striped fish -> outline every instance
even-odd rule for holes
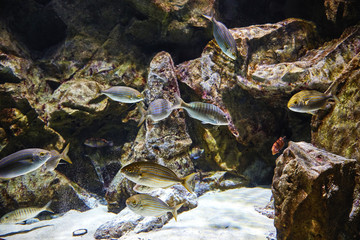
[[[179,178],[173,171],[166,167],[152,162],[135,162],[125,166],[120,170],[122,174],[124,174],[126,178],[140,185],[151,187],[164,188],[172,186],[179,183],[183,185],[190,193],[193,193],[190,186],[191,182],[197,173],[193,173],[183,178]]]
[[[173,215],[176,221],[177,221],[177,210],[185,203],[182,203],[174,207],[171,207],[164,202],[158,198],[145,194],[138,194],[130,197],[126,200],[126,204],[129,209],[138,214],[142,216],[152,216],[159,217],[167,213],[167,212],[171,212]]]
[[[142,115],[138,125],[139,126],[148,118],[152,119],[154,121],[159,121],[164,119],[168,117],[176,107],[172,105],[172,103],[165,99],[157,99],[153,101],[152,101],[149,106],[146,112],[141,105],[142,104],[138,104],[138,107],[141,114]]]
[[[279,138],[279,139],[275,141],[273,145],[271,151],[272,149],[272,155],[274,155],[278,153],[279,153],[279,151],[283,148],[285,144],[285,140],[286,136],[282,137]]]
[[[324,109],[330,100],[334,100],[338,101],[337,97],[332,95],[327,95],[323,93],[313,90],[304,90],[299,92],[292,96],[287,105],[288,108],[293,111],[297,112],[313,114],[314,115],[316,111],[320,109]]]
[[[116,101],[124,103],[136,103],[141,101],[144,100],[144,96],[138,91],[135,89],[129,87],[121,86],[115,86],[101,92],[101,94],[104,94],[113,100]]]
[[[47,161],[52,157],[52,153],[46,150],[37,148],[30,148],[28,149],[24,149],[9,155],[5,157],[0,160],[0,178],[4,178],[8,179],[23,175],[33,171],[37,169],[43,165]]]
[[[228,121],[226,115],[221,109],[214,105],[213,104],[198,102],[185,103],[178,95],[176,95],[177,101],[181,103],[179,108],[184,108],[187,112],[192,118],[200,120],[203,124],[222,125],[228,125]]]
[[[44,211],[48,211],[53,213],[53,212],[49,207],[51,203],[51,201],[49,201],[44,207],[40,208],[34,207],[24,208],[18,209],[8,213],[1,217],[0,221],[0,225],[1,224],[18,223],[35,217],[40,213]]]
[[[55,150],[51,150],[50,152],[52,156],[49,160],[45,162],[45,163],[42,167],[42,171],[54,171],[57,166],[62,159],[71,164],[72,164],[72,162],[68,156],[67,155],[67,154],[69,150],[69,145],[71,144],[67,144],[67,145],[61,154],[57,151]]]
[[[227,27],[222,23],[218,21],[212,16],[202,15],[213,23],[213,35],[217,43],[223,52],[229,57],[234,60],[236,60],[237,56],[237,51],[236,42]]]

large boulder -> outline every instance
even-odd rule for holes
[[[355,159],[348,159],[322,150],[304,142],[289,142],[289,146],[276,161],[276,166],[273,179],[272,190],[274,198],[275,210],[275,226],[277,230],[277,238],[281,240],[284,239],[353,239],[354,229],[347,223],[356,216],[354,209],[358,197],[353,200],[353,195],[359,191],[355,191],[355,180],[357,177],[358,166]]]

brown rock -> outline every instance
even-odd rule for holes
[[[187,130],[184,117],[177,111],[173,111],[168,118],[154,123],[150,118],[143,124],[132,144],[127,144],[123,154],[121,158],[121,162],[123,166],[136,161],[152,161],[161,164],[170,168],[179,176],[184,176],[193,172],[193,164],[189,157],[188,150],[192,142]],[[176,76],[174,72],[174,65],[170,55],[165,52],[159,52],[153,59],[150,64],[147,86],[144,92],[146,105],[158,98],[166,99],[173,103],[175,102],[174,94],[179,93],[179,90]],[[125,179],[119,171],[114,178],[106,194],[106,199],[108,202],[109,211],[117,212],[125,207],[125,200],[134,192],[132,188],[134,184]]]
[[[289,146],[277,160],[273,180],[272,189],[275,201],[275,226],[277,229],[277,238],[281,240],[286,239],[339,239],[348,220],[352,205],[352,198],[354,193],[356,170],[356,160],[348,159],[338,156],[317,148],[305,142],[289,142]]]

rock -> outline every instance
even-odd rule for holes
[[[140,129],[136,138],[131,145],[124,149],[124,153],[121,157],[121,164],[123,166],[136,161],[153,161],[168,167],[174,171],[179,177],[183,177],[193,172],[193,164],[188,153],[189,148],[192,142],[187,130],[185,123],[185,119],[177,111],[173,111],[173,113],[167,118],[158,122],[153,122],[149,118]],[[144,92],[145,96],[145,103],[148,104],[152,101],[158,98],[166,99],[173,103],[175,102],[174,94],[179,93],[176,75],[175,76],[173,62],[170,55],[165,52],[159,52],[153,59],[150,64],[147,86]],[[133,183],[128,183],[128,180],[124,178],[119,171],[114,178],[106,194],[106,199],[109,205],[109,211],[117,212],[125,207],[125,200],[134,193],[132,189]]]
[[[20,208],[36,206],[43,206],[52,199],[51,208],[55,213],[63,213],[73,209],[84,211],[97,206],[98,200],[92,195],[60,173],[56,171],[50,172],[43,172],[39,169],[28,174],[8,180],[1,180],[0,189],[1,196],[0,207],[0,215],[2,215],[13,210]]]
[[[318,115],[312,119],[312,141],[315,145],[334,153],[349,158],[354,158],[360,161],[360,143],[358,137],[360,134],[360,95],[359,91],[360,81],[359,75],[360,63],[360,55],[359,53],[354,57],[352,57],[350,62],[344,67],[342,72],[336,80],[330,90],[334,94],[338,97],[340,101],[336,103],[332,110]],[[357,45],[348,47],[360,49],[360,40]],[[360,26],[358,32],[358,38],[360,35]]]
[[[119,238],[125,235],[129,234],[133,231],[134,233],[147,232],[154,229],[160,228],[166,223],[173,217],[171,213],[168,213],[159,217],[143,217],[133,212],[127,208],[126,208],[117,214],[116,219],[108,222],[99,227],[94,236],[96,239],[100,239]],[[178,214],[186,209],[188,210],[197,207],[197,199],[195,195],[188,192],[185,188],[178,186],[173,187],[165,189],[159,189],[151,193],[152,196],[159,198],[172,207],[184,202],[184,205],[178,210]]]
[[[230,29],[237,42],[240,58],[235,62],[228,59],[212,40],[205,48],[201,57],[177,65],[176,72],[179,80],[195,91],[187,96],[193,100],[195,94],[204,101],[215,104],[228,113],[231,120],[229,130],[240,144],[229,149],[233,157],[227,159],[228,151],[220,150],[221,161],[217,165],[224,170],[230,168],[251,177],[251,181],[255,184],[264,183],[264,179],[270,177],[272,170],[271,163],[266,160],[272,158],[268,150],[275,140],[274,136],[287,136],[295,140],[303,140],[310,141],[308,120],[307,116],[300,118],[295,114],[285,111],[287,102],[292,94],[302,89],[316,89],[323,92],[340,76],[343,69],[356,54],[354,50],[358,48],[358,26],[347,29],[340,38],[326,43],[319,47],[320,41],[314,25],[307,21],[296,19],[288,19],[278,23],[259,25],[235,29]],[[223,142],[228,146],[231,138],[223,133],[214,138],[219,146]],[[191,135],[205,136],[204,132],[195,128],[196,132]],[[204,140],[200,141],[200,145],[204,145]],[[257,152],[262,152],[261,157]],[[210,130],[211,135],[215,132]],[[240,155],[242,160],[238,161]]]
[[[349,219],[349,214],[352,208],[352,199],[354,192],[356,171],[356,160],[345,158],[325,151],[317,148],[310,144],[303,142],[294,143],[290,141],[288,147],[277,160],[272,186],[272,190],[275,202],[275,224],[278,239],[338,239],[346,230],[346,224]]]

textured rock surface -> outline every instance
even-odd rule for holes
[[[1,194],[0,203],[0,215],[1,215],[19,208],[43,206],[52,199],[51,208],[55,213],[63,213],[72,209],[87,210],[96,207],[98,201],[95,197],[61,174],[56,171],[43,173],[40,168],[37,170],[28,174],[8,180],[0,180],[0,190]]]
[[[116,219],[108,222],[99,227],[95,234],[95,238],[98,239],[120,238],[122,236],[131,232],[138,233],[143,232],[147,232],[155,229],[160,228],[169,221],[173,217],[171,213],[168,213],[159,217],[143,217],[133,212],[126,207],[119,213],[117,215]],[[196,207],[198,203],[198,199],[194,194],[190,194],[187,190],[180,186],[176,186],[171,188],[165,189],[159,189],[152,192],[151,195],[159,198],[172,207],[184,202],[184,205],[178,211],[178,213],[183,212],[182,211],[191,209]]]
[[[354,193],[356,172],[356,160],[344,158],[340,156],[332,154],[317,148],[310,144],[303,142],[289,142],[289,146],[277,160],[272,187],[275,203],[275,225],[278,239],[337,239],[343,237],[342,239],[351,239],[352,235],[348,231],[347,224],[352,207],[352,198]]]
[[[184,117],[181,117],[179,112],[173,110],[173,113],[167,118],[158,122],[154,122],[149,118],[139,131],[137,136],[133,143],[127,144],[120,161],[123,166],[136,161],[153,161],[168,167],[174,171],[179,176],[183,177],[193,172],[193,164],[189,156],[188,151],[192,141],[187,131]],[[146,99],[146,105],[158,98],[166,99],[173,103],[175,102],[174,94],[179,92],[177,81],[174,71],[174,66],[170,55],[165,52],[161,52],[154,57],[150,64],[147,86],[144,92]],[[125,201],[130,195],[134,194],[132,187],[134,184],[125,179],[119,171],[111,184],[106,194],[106,199],[109,205],[109,210],[117,212],[125,207]]]

